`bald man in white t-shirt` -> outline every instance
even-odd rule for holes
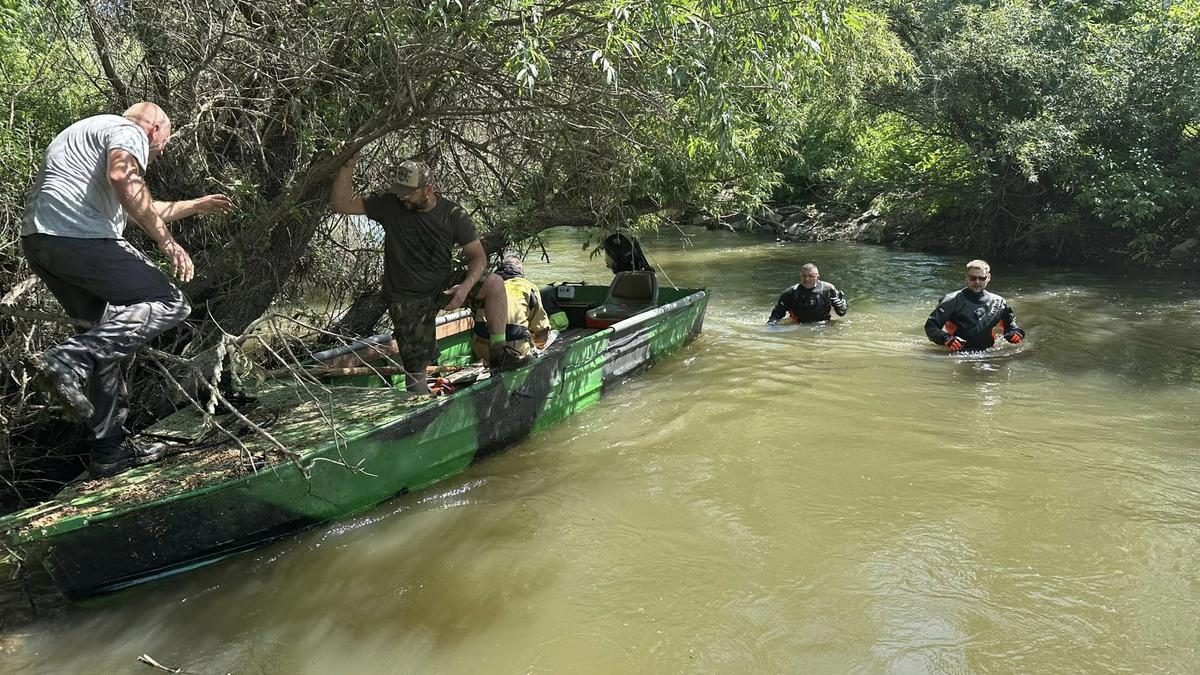
[[[142,176],[153,160],[161,156],[171,136],[171,121],[159,106],[144,101],[131,107],[122,115],[97,115],[72,124],[52,141],[26,203],[22,227],[22,248],[34,273],[43,281],[70,316],[93,327],[44,352],[40,367],[51,389],[71,413],[87,426],[92,439],[89,469],[94,478],[105,477],[160,458],[162,447],[138,447],[122,427],[129,409],[120,363],[156,336],[183,321],[191,311],[187,299],[145,256],[122,237],[129,217],[157,244],[182,282],[190,281],[194,272],[190,255],[172,236],[166,223],[193,215],[226,212],[231,206],[230,199],[220,194],[176,202],[155,202]]]

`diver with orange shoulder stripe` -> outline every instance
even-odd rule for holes
[[[1025,338],[1025,331],[1017,325],[1013,311],[1004,298],[985,289],[991,278],[989,264],[982,260],[973,260],[967,264],[967,286],[943,297],[926,322],[924,331],[931,342],[945,346],[951,351],[979,351],[991,348],[995,343],[995,333],[999,332],[1009,343],[1018,344]]]

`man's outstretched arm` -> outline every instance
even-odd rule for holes
[[[225,212],[231,209],[233,205],[231,200],[223,194],[213,194],[194,199],[169,202],[153,201],[154,210],[164,222],[169,223],[195,215],[202,215]]]
[[[184,283],[193,279],[194,271],[192,260],[184,248],[175,241],[162,217],[156,212],[150,191],[143,178],[140,164],[130,152],[120,149],[109,150],[107,174],[109,180],[121,205],[138,226],[154,241],[169,260],[177,278]]]

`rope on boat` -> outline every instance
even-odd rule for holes
[[[678,286],[672,281],[661,264],[657,262],[657,261],[644,245],[641,245],[641,250],[650,260],[672,287],[675,290],[679,290]]]

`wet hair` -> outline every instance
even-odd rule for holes
[[[966,267],[968,271],[972,269],[981,269],[986,275],[990,275],[990,265],[985,261],[978,258],[967,263]]]

